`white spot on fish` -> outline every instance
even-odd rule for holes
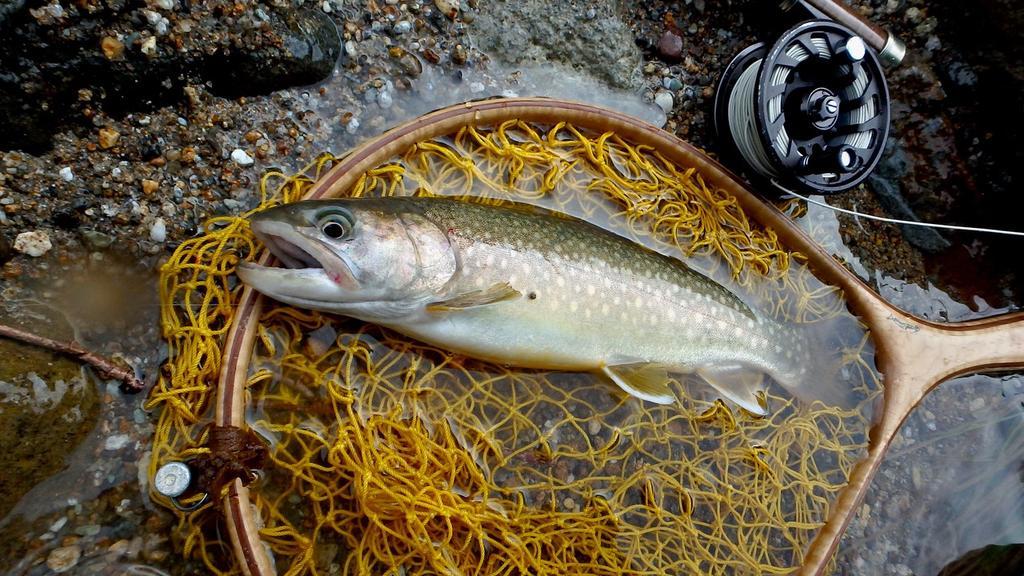
[[[601,308],[602,315],[603,314],[607,316],[610,312],[610,308],[607,304],[603,304]]]
[[[556,279],[556,285],[560,287],[564,287],[565,283],[565,279],[560,276]]]
[[[479,277],[478,276],[474,282],[474,284],[478,287],[483,287],[485,282],[485,281],[484,277],[480,276]]]
[[[569,306],[571,312],[576,312],[578,309],[578,304],[576,301],[572,301]]]
[[[592,285],[588,285],[586,288],[587,295],[591,296],[595,295],[596,291],[596,288]]]
[[[485,266],[490,267],[494,266],[495,260],[495,256],[492,254],[488,254],[485,260]]]

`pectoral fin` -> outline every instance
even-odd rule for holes
[[[663,367],[652,364],[631,364],[629,365],[603,366],[601,370],[604,374],[623,390],[633,396],[658,404],[669,404],[675,402],[676,398],[668,386],[669,377],[667,372]]]
[[[743,366],[717,366],[701,368],[696,371],[698,375],[718,391],[725,398],[737,404],[749,412],[762,416],[767,414],[766,408],[762,404],[759,397],[763,389],[763,375]]]
[[[426,310],[430,312],[440,312],[478,307],[519,298],[522,294],[507,283],[500,283],[484,289],[467,292],[442,301],[431,303],[426,306]]]

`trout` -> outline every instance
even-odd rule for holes
[[[659,253],[590,223],[538,208],[516,205],[492,206],[439,196],[304,201],[264,210],[251,217],[251,230],[285,267],[243,263],[238,269],[239,279],[264,295],[290,305],[343,315],[377,324],[455,353],[508,366],[563,371],[585,371],[600,374],[633,396],[662,405],[676,400],[668,385],[670,374],[696,373],[722,396],[756,415],[767,413],[761,394],[765,374],[799,398],[823,399],[815,389],[836,384],[817,380],[811,339],[796,326],[782,325],[757,313],[729,290],[676,259]]]

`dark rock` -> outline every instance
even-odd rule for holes
[[[234,52],[228,58],[212,61],[210,77],[213,82],[213,92],[223,96],[235,97],[244,95],[263,94],[294,86],[310,85],[323,80],[330,75],[342,53],[341,38],[335,23],[320,10],[304,10],[281,18],[273,17],[271,25],[282,41],[281,46],[265,46],[254,51]]]
[[[59,228],[66,230],[74,230],[80,225],[81,221],[79,214],[75,210],[66,209],[55,212],[52,217],[53,224]]]
[[[888,180],[876,174],[872,174],[867,181],[869,186],[886,212],[899,219],[918,222],[920,220],[903,197],[898,181]],[[900,225],[900,229],[909,243],[926,252],[933,253],[938,253],[950,247],[951,243],[942,236],[936,229],[921,226],[907,225]]]
[[[671,31],[665,31],[659,40],[657,45],[659,54],[668,61],[678,61],[681,57],[683,45],[681,37]]]
[[[13,248],[10,242],[2,235],[0,235],[0,266],[1,266],[13,258],[14,254]]]

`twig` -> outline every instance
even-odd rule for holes
[[[62,342],[33,334],[0,323],[0,337],[5,337],[52,350],[73,357],[94,367],[102,378],[122,380],[122,391],[135,393],[144,389],[144,383],[135,375],[133,370],[120,367],[112,361],[89,351],[76,342]]]

